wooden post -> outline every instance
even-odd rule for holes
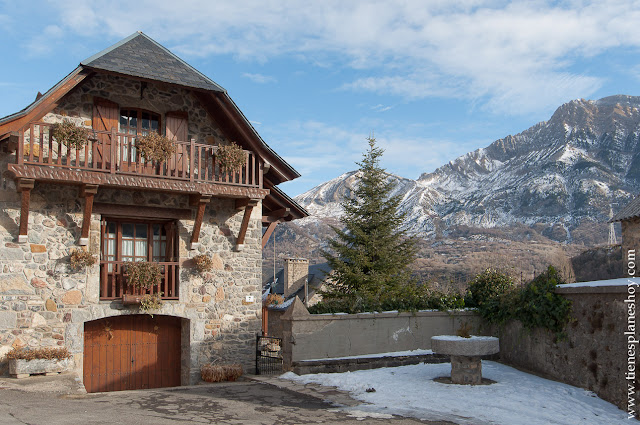
[[[279,222],[275,221],[277,222],[274,222],[270,223],[262,237],[262,248],[264,249],[271,235]]]
[[[198,207],[194,224],[190,245],[190,250],[196,249],[199,245],[199,236],[206,206],[211,200],[211,195],[196,195],[191,197],[190,202],[191,205],[196,205]],[[193,177],[193,174],[190,175]]]
[[[189,167],[190,181],[193,182],[194,180],[194,176],[195,172],[194,168],[195,164],[194,165],[195,153],[195,139],[191,138],[193,139],[190,139],[190,158]],[[204,212],[204,208],[203,206],[203,210]]]
[[[24,243],[28,242],[28,223],[30,199],[30,195],[31,191],[34,187],[35,182],[34,179],[25,179],[23,178],[18,180],[17,187],[18,192],[21,192],[21,200],[20,223],[19,228],[18,243]]]
[[[83,218],[83,222],[81,232],[81,236],[79,241],[79,245],[83,246],[87,246],[89,243],[89,236],[90,224],[92,212],[94,197],[98,189],[98,185],[92,185],[84,184],[81,189],[80,197],[85,197],[85,202]]]
[[[112,127],[111,131],[111,135],[110,158],[110,170],[111,174],[115,174],[116,170],[117,152],[118,145],[117,140],[117,135],[116,128]]]

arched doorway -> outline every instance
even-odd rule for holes
[[[117,316],[85,322],[83,375],[85,388],[89,392],[115,391],[179,386],[181,366],[181,318],[158,315],[151,316],[145,314]]]

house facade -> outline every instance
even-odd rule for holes
[[[5,354],[14,347],[67,347],[73,355],[73,366],[89,392],[195,384],[200,378],[200,367],[207,363],[241,363],[247,373],[253,370],[256,334],[261,328],[261,250],[278,223],[306,216],[306,212],[276,186],[300,175],[263,141],[224,89],[141,32],[135,34],[82,62],[71,74],[23,110],[0,120],[0,237],[0,372],[6,373]],[[128,261],[157,262],[161,269],[161,282],[140,291],[129,284]],[[167,159],[151,161],[142,156],[136,140],[155,131],[173,141],[173,150]],[[67,121],[88,129],[88,141],[82,146],[67,145],[56,138],[54,124]],[[241,167],[230,171],[224,168],[217,150],[234,142],[244,150]],[[147,293],[162,297],[162,307],[147,314],[138,306],[139,297],[128,305],[126,296]],[[92,266],[72,268],[69,257],[76,249],[91,253],[98,261]],[[192,258],[204,255],[211,260],[211,270],[197,272]]]

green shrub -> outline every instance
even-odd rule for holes
[[[532,329],[540,327],[548,329],[561,336],[565,326],[571,319],[571,301],[555,292],[556,285],[566,283],[559,272],[554,267],[549,266],[547,270],[536,277],[523,288],[519,294],[519,298],[514,313],[515,318],[522,322],[523,326],[528,329]]]
[[[336,313],[345,313],[354,314],[363,312],[384,311],[414,311],[432,309],[444,310],[464,308],[464,299],[460,293],[444,293],[432,290],[428,285],[408,283],[389,289],[381,294],[373,294],[362,291],[356,294],[344,295],[340,297],[324,297],[321,302],[308,309],[313,314]]]

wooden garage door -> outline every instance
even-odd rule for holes
[[[180,382],[181,356],[181,319],[168,316],[128,315],[102,319],[85,323],[85,334],[83,375],[85,387],[88,392],[114,391],[179,386]]]

